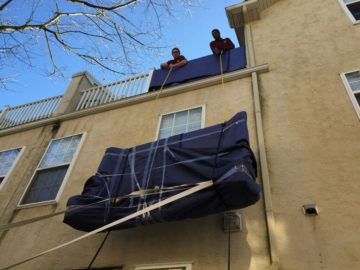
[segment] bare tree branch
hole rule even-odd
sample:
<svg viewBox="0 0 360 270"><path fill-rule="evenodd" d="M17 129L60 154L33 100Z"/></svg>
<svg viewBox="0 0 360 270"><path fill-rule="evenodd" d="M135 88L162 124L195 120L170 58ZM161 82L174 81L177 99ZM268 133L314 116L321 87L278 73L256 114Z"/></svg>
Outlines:
<svg viewBox="0 0 360 270"><path fill-rule="evenodd" d="M67 0L67 1L75 3L79 3L89 7L97 9L111 11L109 10L114 10L126 7L137 2L137 0L131 0L125 3L111 6L96 5L91 3L87 1L77 0Z"/></svg>
<svg viewBox="0 0 360 270"><path fill-rule="evenodd" d="M2 11L9 3L13 1L14 0L8 0L6 1L2 4L0 6L0 11Z"/></svg>
<svg viewBox="0 0 360 270"><path fill-rule="evenodd" d="M94 14L81 12L69 13L60 13L56 12L51 18L44 22L39 24L30 24L30 21L27 21L25 24L21 25L0 25L0 32L3 31L12 32L16 31L29 30L41 30L54 24L62 17L65 16L86 16L90 17L92 16L96 17L101 15L99 14Z"/></svg>
<svg viewBox="0 0 360 270"><path fill-rule="evenodd" d="M196 0L114 0L110 1L100 0L27 0L26 2L9 0L2 0L3 2L0 6L0 63L1 67L27 66L31 68L37 66L32 63L38 59L47 59L46 68L51 67L50 75L62 74L64 69L59 66L64 51L76 56L87 63L101 67L101 69L120 74L134 73L137 67L141 69L142 55L157 54L167 46L158 45L162 24L169 19L168 15L175 15L177 11L191 8ZM2 69L0 76L0 90L6 88L2 86L10 81L4 75L7 69ZM11 72L6 76L11 77Z"/></svg>

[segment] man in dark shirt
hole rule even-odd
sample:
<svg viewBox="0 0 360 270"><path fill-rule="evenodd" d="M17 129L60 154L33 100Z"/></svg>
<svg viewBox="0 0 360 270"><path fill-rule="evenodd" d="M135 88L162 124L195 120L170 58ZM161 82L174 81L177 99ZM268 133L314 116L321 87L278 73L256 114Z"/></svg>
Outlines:
<svg viewBox="0 0 360 270"><path fill-rule="evenodd" d="M184 56L180 54L180 50L177 48L173 48L172 51L172 55L174 59L169 61L165 63L163 63L159 66L163 69L172 68L176 68L181 67L187 64L187 60Z"/></svg>
<svg viewBox="0 0 360 270"><path fill-rule="evenodd" d="M218 29L213 29L212 32L212 36L214 37L214 41L210 42L210 47L213 53L217 55L227 50L233 49L235 47L232 41L228 38L222 39L220 33Z"/></svg>

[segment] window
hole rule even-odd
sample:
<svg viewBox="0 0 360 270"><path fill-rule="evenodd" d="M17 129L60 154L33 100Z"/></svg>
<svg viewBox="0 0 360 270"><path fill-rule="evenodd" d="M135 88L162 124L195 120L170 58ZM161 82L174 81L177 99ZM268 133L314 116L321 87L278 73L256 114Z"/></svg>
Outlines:
<svg viewBox="0 0 360 270"><path fill-rule="evenodd" d="M167 265L163 264L165 265L151 265L137 266L136 265L135 270L191 270L191 264L175 264Z"/></svg>
<svg viewBox="0 0 360 270"><path fill-rule="evenodd" d="M165 138L174 135L188 132L199 129L204 127L204 106L194 108L182 111L171 113L164 115L162 115L158 134L158 139Z"/></svg>
<svg viewBox="0 0 360 270"><path fill-rule="evenodd" d="M359 118L360 118L360 70L356 70L356 71L347 72L341 74L341 77L345 85L345 87L348 93Z"/></svg>
<svg viewBox="0 0 360 270"><path fill-rule="evenodd" d="M21 151L21 148L15 148L17 149L13 149L0 152L0 189L4 185L6 176L7 176L16 162L17 158L18 158Z"/></svg>
<svg viewBox="0 0 360 270"><path fill-rule="evenodd" d="M42 202L47 202L56 200L60 189L63 184L74 156L78 150L82 135L73 136L52 140L48 147L37 168L34 175L27 188L21 200L20 205L24 205Z"/></svg>
<svg viewBox="0 0 360 270"><path fill-rule="evenodd" d="M346 13L347 13L349 17L353 23L360 23L360 0L339 0Z"/></svg>

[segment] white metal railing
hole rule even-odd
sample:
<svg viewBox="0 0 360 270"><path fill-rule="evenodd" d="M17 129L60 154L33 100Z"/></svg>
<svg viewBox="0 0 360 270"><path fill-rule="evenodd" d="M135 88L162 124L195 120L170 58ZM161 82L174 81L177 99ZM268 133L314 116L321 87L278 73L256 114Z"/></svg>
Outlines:
<svg viewBox="0 0 360 270"><path fill-rule="evenodd" d="M145 73L138 74L132 77L116 82L87 89L81 91L81 98L77 106L76 111L93 107L119 100L121 99L138 95L148 92L154 69L150 69L149 72Z"/></svg>
<svg viewBox="0 0 360 270"><path fill-rule="evenodd" d="M19 125L31 122L50 117L56 109L60 103L63 95L61 95L25 104L13 107L5 107L0 113L0 130Z"/></svg>

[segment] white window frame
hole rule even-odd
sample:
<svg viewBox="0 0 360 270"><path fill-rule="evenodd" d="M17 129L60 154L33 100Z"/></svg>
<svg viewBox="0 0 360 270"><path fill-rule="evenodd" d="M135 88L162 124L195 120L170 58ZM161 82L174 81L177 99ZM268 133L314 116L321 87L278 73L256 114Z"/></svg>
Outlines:
<svg viewBox="0 0 360 270"><path fill-rule="evenodd" d="M351 88L349 83L346 77L346 74L358 71L360 71L360 69L356 69L356 70L349 71L341 73L340 76L346 89L350 99L356 112L359 119L360 121L360 106L357 101L355 95L356 94L360 94L360 91L356 91L354 92Z"/></svg>
<svg viewBox="0 0 360 270"><path fill-rule="evenodd" d="M192 266L192 263L173 263L171 264L160 264L136 265L134 266L134 270L149 270L162 268L167 269L165 268L178 267L185 267L185 270L191 270Z"/></svg>
<svg viewBox="0 0 360 270"><path fill-rule="evenodd" d="M1 150L0 153L3 152L19 149L21 149L14 161L9 170L4 177L3 181L0 184L0 192L1 190L5 184L5 183L10 176L12 172L15 167L21 156L25 150L25 146L21 146L23 147L17 147L9 149Z"/></svg>
<svg viewBox="0 0 360 270"><path fill-rule="evenodd" d="M163 114L162 113L159 117L158 123L157 130L155 138L155 140L158 140L159 135L160 131L161 121L163 116L170 114L179 113L177 112L187 111L193 109L200 108L201 106L202 110L201 121L201 127L199 128L204 128L205 126L205 121L206 109L206 105L199 105L191 107L190 107L175 111L167 112Z"/></svg>
<svg viewBox="0 0 360 270"><path fill-rule="evenodd" d="M354 0L347 4L345 4L343 0L338 0L340 4L349 18L352 22L354 24L360 24L360 20L356 20L354 16L352 14L347 6L348 5L353 3L360 2L360 0Z"/></svg>
<svg viewBox="0 0 360 270"><path fill-rule="evenodd" d="M37 206L52 204L57 204L61 195L66 184L78 157L80 150L81 149L86 137L87 133L85 132L83 133L79 133L75 134L52 139L48 144L46 149L32 176L25 189L18 203L17 208L27 208ZM64 177L57 194L54 200L43 201L39 202L25 204L21 204L21 203L25 196L31 184L34 180L34 178L39 169L41 170L39 167L43 160L50 146L53 141L62 139L70 137L79 136L77 135L81 135L81 138L79 143L70 163L60 164L57 165L51 168L60 167L64 165L68 165L69 166L66 172Z"/></svg>

